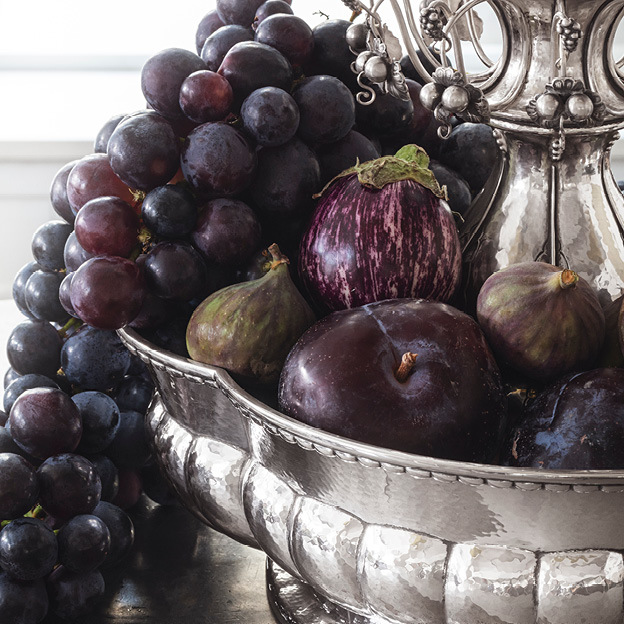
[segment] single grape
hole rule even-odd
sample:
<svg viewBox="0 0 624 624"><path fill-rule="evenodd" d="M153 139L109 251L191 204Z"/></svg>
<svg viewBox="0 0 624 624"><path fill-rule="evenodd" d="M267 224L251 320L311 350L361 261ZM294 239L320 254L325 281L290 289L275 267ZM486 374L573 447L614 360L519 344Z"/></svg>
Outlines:
<svg viewBox="0 0 624 624"><path fill-rule="evenodd" d="M83 618L93 612L101 602L104 596L105 588L104 578L98 569L87 572L72 572L63 566L58 566L47 580L47 586L50 602L49 610L62 619L75 621L79 618Z"/></svg>
<svg viewBox="0 0 624 624"><path fill-rule="evenodd" d="M112 501L117 494L119 487L119 482L118 469L110 458L103 454L98 454L88 457L100 477L102 487L101 496L101 501Z"/></svg>
<svg viewBox="0 0 624 624"><path fill-rule="evenodd" d="M143 201L141 209L141 215L147 228L159 238L185 238L193 229L197 219L197 208L193 196L184 186L176 185L164 185L156 188L149 192Z"/></svg>
<svg viewBox="0 0 624 624"><path fill-rule="evenodd" d="M64 248L64 261L66 270L70 272L75 271L85 262L94 256L86 251L80 244L77 239L75 231L69 235Z"/></svg>
<svg viewBox="0 0 624 624"><path fill-rule="evenodd" d="M118 329L126 325L134 319L141 309L146 292L140 269L135 263L128 259L112 256L97 256L84 263L74 274L70 287L70 297L72 306L81 320L93 327L100 329Z"/></svg>
<svg viewBox="0 0 624 624"><path fill-rule="evenodd" d="M120 383L115 390L113 397L120 410L127 411L133 411L145 414L153 396L154 388L153 382L149 379L143 376L138 376L126 376Z"/></svg>
<svg viewBox="0 0 624 624"><path fill-rule="evenodd" d="M101 197L89 201L82 208L76 217L75 224L75 234L78 243L87 254L128 257L136 246L140 223L137 214L129 204L116 197Z"/></svg>
<svg viewBox="0 0 624 624"><path fill-rule="evenodd" d="M117 176L130 187L147 191L170 181L178 170L180 152L178 139L170 123L161 115L153 111L144 111L126 117L114 130L109 140L107 149L110 165Z"/></svg>
<svg viewBox="0 0 624 624"><path fill-rule="evenodd" d="M39 487L35 468L23 457L16 453L2 451L0 455L0 520L12 520L23 515L32 509L36 504L39 492Z"/></svg>
<svg viewBox="0 0 624 624"><path fill-rule="evenodd" d="M39 264L42 269L50 271L60 270L64 268L64 263L63 252L66 241L72 231L72 226L64 221L50 221L39 227L35 232L32 238L31 248L34 259Z"/></svg>
<svg viewBox="0 0 624 624"><path fill-rule="evenodd" d="M67 313L69 315L74 318L79 318L71 302L71 294L70 296L71 283L73 279L74 273L67 273L65 276L59 288L59 300L62 306Z"/></svg>
<svg viewBox="0 0 624 624"><path fill-rule="evenodd" d="M144 273L147 286L152 293L162 298L180 301L189 301L204 294L206 283L206 266L200 254L189 243L163 241L154 246L145 259Z"/></svg>
<svg viewBox="0 0 624 624"><path fill-rule="evenodd" d="M10 431L5 425L0 428L0 453L9 453L19 455L31 463L26 453L18 446L10 435ZM17 515L23 515L22 513Z"/></svg>
<svg viewBox="0 0 624 624"><path fill-rule="evenodd" d="M153 109L169 119L178 119L183 116L178 100L181 85L185 78L192 73L206 68L204 61L193 52L179 48L168 48L149 58L144 65L141 72L141 88L148 103Z"/></svg>
<svg viewBox="0 0 624 624"><path fill-rule="evenodd" d="M135 203L132 191L119 178L111 168L107 154L101 153L94 153L86 156L79 160L70 173L67 182L67 197L73 211L75 215L85 203L92 199L103 196L115 196L131 204Z"/></svg>
<svg viewBox="0 0 624 624"><path fill-rule="evenodd" d="M75 216L71 208L67 195L67 181L71 171L78 161L74 160L65 164L56 174L52 182L50 190L50 198L52 206L56 213L69 224L73 224Z"/></svg>
<svg viewBox="0 0 624 624"><path fill-rule="evenodd" d="M69 570L75 572L88 572L97 568L103 563L110 549L111 540L109 530L103 520L91 514L81 514L70 519L60 530L58 534L58 562Z"/></svg>
<svg viewBox="0 0 624 624"><path fill-rule="evenodd" d="M253 41L236 43L225 56L217 72L224 76L232 86L235 102L240 106L245 98L256 89L268 86L278 87L286 91L290 91L293 79L292 67L286 58L276 49L264 44Z"/></svg>
<svg viewBox="0 0 624 624"><path fill-rule="evenodd" d="M36 388L44 387L59 388L58 384L53 380L43 375L33 374L29 374L17 377L5 390L3 398L3 406L6 413L9 414L14 403L17 398L26 391Z"/></svg>
<svg viewBox="0 0 624 624"><path fill-rule="evenodd" d="M14 579L0 569L0 622L11 624L38 624L42 622L48 612L48 597L44 581L40 579L29 582L21 582Z"/></svg>
<svg viewBox="0 0 624 624"><path fill-rule="evenodd" d="M206 65L206 69L212 71L216 72L219 68L224 58L229 51L235 44L247 41L254 41L254 34L250 28L237 25L225 25L206 38L200 53L202 59Z"/></svg>
<svg viewBox="0 0 624 624"><path fill-rule="evenodd" d="M22 376L11 367L6 370L3 381L4 385L5 390L13 381Z"/></svg>
<svg viewBox="0 0 624 624"><path fill-rule="evenodd" d="M28 280L32 274L41 269L40 265L36 261L31 261L19 270L14 279L12 286L12 296L15 303L20 312L26 316L34 320L34 316L28 309L25 299L25 287Z"/></svg>
<svg viewBox="0 0 624 624"><path fill-rule="evenodd" d="M455 171L436 161L430 161L430 168L441 186L446 186L448 195L448 203L452 211L460 215L465 214L472 202L472 196L470 188L467 182Z"/></svg>
<svg viewBox="0 0 624 624"><path fill-rule="evenodd" d="M264 18L256 27L255 41L269 45L280 51L289 62L295 67L302 67L310 60L314 47L314 37L311 27L302 19L294 15L279 13Z"/></svg>
<svg viewBox="0 0 624 624"><path fill-rule="evenodd" d="M211 196L232 196L245 190L251 183L256 172L257 160L255 151L245 136L230 125L221 122L203 124L190 133L182 151L181 166L186 179L200 195Z"/></svg>
<svg viewBox="0 0 624 624"><path fill-rule="evenodd" d="M329 75L337 77L351 89L357 91L361 89L357 83L356 75L351 71L351 63L356 59L349 47L346 37L346 33L351 24L349 20L335 19L331 19L322 21L313 28L314 42L314 49L305 75Z"/></svg>
<svg viewBox="0 0 624 624"><path fill-rule="evenodd" d="M111 541L111 546L107 557L102 567L108 568L117 563L129 553L133 546L135 533L133 523L130 517L119 507L109 502L101 501L91 513L103 520L109 530Z"/></svg>
<svg viewBox="0 0 624 624"><path fill-rule="evenodd" d="M64 324L68 318L68 314L61 304L59 298L59 292L61 284L64 278L64 274L59 272L52 272L39 270L33 273L28 280L25 287L24 296L27 308L36 319Z"/></svg>
<svg viewBox="0 0 624 624"><path fill-rule="evenodd" d="M380 136L397 135L397 140L402 142L402 138L408 131L414 115L414 107L411 100L401 100L386 92L386 94L378 94L374 102L369 105L357 104L356 113L358 127L366 131L374 132Z"/></svg>
<svg viewBox="0 0 624 624"><path fill-rule="evenodd" d="M152 293L147 291L142 307L137 315L127 326L136 329L147 329L159 327L169 321L175 314L176 303L167 299L163 299Z"/></svg>
<svg viewBox="0 0 624 624"><path fill-rule="evenodd" d="M61 361L64 373L69 383L84 390L97 390L104 391L113 388L125 375L130 365L130 354L114 331L100 330L86 325L68 338L62 348Z"/></svg>
<svg viewBox="0 0 624 624"><path fill-rule="evenodd" d="M185 115L190 119L198 123L223 120L230 113L233 102L233 91L228 81L221 75L209 70L202 70L189 75L182 84L180 92L180 106Z"/></svg>
<svg viewBox="0 0 624 624"><path fill-rule="evenodd" d="M256 30L262 21L271 15L280 14L286 14L293 15L293 10L289 3L284 0L267 0L257 8L252 27Z"/></svg>
<svg viewBox="0 0 624 624"><path fill-rule="evenodd" d="M137 504L143 492L143 485L139 469L137 468L131 468L119 467L119 490L112 502L124 510L128 510Z"/></svg>
<svg viewBox="0 0 624 624"><path fill-rule="evenodd" d="M68 395L60 389L47 387L40 387L25 391L16 399L11 410L8 421L13 439L25 451L38 459L45 459L57 454L75 450L82 434L82 421L79 410Z"/></svg>
<svg viewBox="0 0 624 624"><path fill-rule="evenodd" d="M344 171L356 165L357 161L361 163L379 158L380 154L372 142L364 135L354 130L350 130L347 135L338 141L321 147L317 153L321 166L322 182L323 186Z"/></svg>
<svg viewBox="0 0 624 624"><path fill-rule="evenodd" d="M222 21L227 24L239 24L245 26L250 26L253 22L256 11L264 0L216 0L216 9L219 16Z"/></svg>
<svg viewBox="0 0 624 624"><path fill-rule="evenodd" d="M247 261L258 248L261 238L261 228L259 220L252 209L242 201L233 199L215 199L206 203L201 209L197 223L191 237L194 247L199 250L207 261L227 265L240 265Z"/></svg>
<svg viewBox="0 0 624 624"><path fill-rule="evenodd" d="M225 25L218 15L217 10L212 10L205 15L199 23L196 32L196 37L195 39L197 54L200 55L206 39L221 27Z"/></svg>
<svg viewBox="0 0 624 624"><path fill-rule="evenodd" d="M190 316L190 314L174 318L167 323L152 330L143 331L144 337L160 348L183 357L189 357L186 342L186 331Z"/></svg>
<svg viewBox="0 0 624 624"><path fill-rule="evenodd" d="M125 118L126 114L118 114L111 117L102 127L96 136L94 143L94 153L106 153L107 149L108 141L112 133L119 123Z"/></svg>
<svg viewBox="0 0 624 624"><path fill-rule="evenodd" d="M110 396L98 391L85 391L73 395L72 400L79 410L83 425L83 431L81 439L76 449L77 453L85 455L101 452L109 446L114 437L119 426L120 418L120 411L116 402Z"/></svg>
<svg viewBox="0 0 624 624"><path fill-rule="evenodd" d="M344 83L332 76L312 76L303 80L293 92L293 96L299 108L300 114L300 120L298 135L307 143L312 145L330 143L340 140L352 129L355 123L355 102L351 93Z"/></svg>
<svg viewBox="0 0 624 624"><path fill-rule="evenodd" d="M259 145L273 147L284 144L294 137L299 126L300 116L299 109L295 101L290 94L276 87L265 87L252 92L243 102L240 115L242 120L244 129Z"/></svg>
<svg viewBox="0 0 624 624"><path fill-rule="evenodd" d="M41 519L23 517L12 520L0 533L0 567L15 579L22 581L31 581L43 578L51 572L57 561L58 553L57 536Z"/></svg>
<svg viewBox="0 0 624 624"><path fill-rule="evenodd" d="M29 320L21 323L14 328L9 337L7 345L7 357L12 368L22 375L33 373L41 374L51 378L55 377L56 373L59 369L62 341L56 329L47 321Z"/></svg>
<svg viewBox="0 0 624 624"><path fill-rule="evenodd" d="M67 519L80 514L88 514L92 512L100 501L101 491L101 481L93 465L84 457L70 453L62 453L48 458L38 467L37 472L40 488L40 504L46 512L58 519Z"/></svg>

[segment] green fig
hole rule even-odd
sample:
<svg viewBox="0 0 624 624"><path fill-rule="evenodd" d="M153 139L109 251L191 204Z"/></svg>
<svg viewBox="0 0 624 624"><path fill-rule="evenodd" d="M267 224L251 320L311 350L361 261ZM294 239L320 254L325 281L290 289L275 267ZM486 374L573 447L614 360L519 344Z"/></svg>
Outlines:
<svg viewBox="0 0 624 624"><path fill-rule="evenodd" d="M292 281L288 267L289 261L280 251L277 245L273 244L268 248L272 259L270 269L262 278L232 285L215 292L202 302L194 312L187 327L186 338L189 355L194 360L223 368L232 373L263 384L273 383L277 381L288 353L297 340L316 320L312 310Z"/></svg>

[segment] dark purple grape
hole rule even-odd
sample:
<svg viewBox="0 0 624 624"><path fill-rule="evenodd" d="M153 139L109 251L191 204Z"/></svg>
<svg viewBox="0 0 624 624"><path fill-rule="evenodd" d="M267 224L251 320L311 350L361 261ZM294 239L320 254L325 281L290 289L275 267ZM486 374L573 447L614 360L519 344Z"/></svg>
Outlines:
<svg viewBox="0 0 624 624"><path fill-rule="evenodd" d="M421 84L424 85L425 81L424 79L415 68L413 63L407 54L401 58L400 63L401 69L405 77ZM433 74L436 68L419 48L416 53L424 68L429 74ZM441 58L439 53L433 46L429 46L429 50L438 61L439 62ZM449 58L447 57L446 62L446 66L451 66L452 64Z"/></svg>
<svg viewBox="0 0 624 624"><path fill-rule="evenodd" d="M195 53L179 48L168 48L149 58L144 65L141 72L141 88L148 103L153 109L169 119L178 119L184 116L178 103L180 88L185 78L192 73L206 68L204 61Z"/></svg>
<svg viewBox="0 0 624 624"><path fill-rule="evenodd" d="M154 385L152 381L143 376L126 376L120 383L115 390L113 397L120 410L127 411L133 411L145 414L153 396L154 389Z"/></svg>
<svg viewBox="0 0 624 624"><path fill-rule="evenodd" d="M300 115L298 107L292 96L283 90L276 87L265 87L252 92L243 102L240 113L243 124L245 130L259 145L273 147L284 144L294 137L299 126Z"/></svg>
<svg viewBox="0 0 624 624"><path fill-rule="evenodd" d="M12 296L15 303L20 312L26 316L34 320L33 314L28 310L25 298L25 287L28 280L32 274L41 269L41 267L34 261L32 261L22 267L15 276L12 286Z"/></svg>
<svg viewBox="0 0 624 624"><path fill-rule="evenodd" d="M111 167L117 176L130 187L147 191L170 181L178 170L179 164L179 141L170 123L161 115L153 111L146 111L126 117L116 128L109 139L107 151Z"/></svg>
<svg viewBox="0 0 624 624"><path fill-rule="evenodd" d="M194 229L197 218L197 208L193 196L185 187L177 185L165 185L154 189L148 193L142 203L141 214L146 227L159 238L184 238Z"/></svg>
<svg viewBox="0 0 624 624"><path fill-rule="evenodd" d="M351 93L344 83L332 76L312 76L303 80L293 92L293 96L299 108L300 114L300 121L298 134L302 140L311 145L323 144L336 142L345 136L351 130L355 123L355 101Z"/></svg>
<svg viewBox="0 0 624 624"><path fill-rule="evenodd" d="M152 382L152 379L148 368L144 362L137 356L133 355L131 358L131 363L127 373L127 375L132 376L138 376L143 377Z"/></svg>
<svg viewBox="0 0 624 624"><path fill-rule="evenodd" d="M33 273L28 280L24 292L24 296L27 308L36 319L64 324L68 318L68 314L61 304L59 298L59 292L60 286L64 278L64 274L56 271L51 272L39 270Z"/></svg>
<svg viewBox="0 0 624 624"><path fill-rule="evenodd" d="M289 3L284 0L267 0L258 7L255 15L253 25L254 30L258 28L262 21L272 15L281 14L286 14L293 15L293 10Z"/></svg>
<svg viewBox="0 0 624 624"><path fill-rule="evenodd" d="M111 546L107 557L102 567L108 568L117 563L127 555L132 548L134 541L134 526L130 517L122 509L115 505L105 501L101 501L94 510L92 514L103 520L108 527L111 538Z"/></svg>
<svg viewBox="0 0 624 624"><path fill-rule="evenodd" d="M61 361L64 373L69 383L84 390L98 390L103 391L113 388L125 376L130 365L130 354L114 331L102 330L85 326L68 338L63 346L61 354Z"/></svg>
<svg viewBox="0 0 624 624"><path fill-rule="evenodd" d="M141 476L138 468L129 468L119 467L119 490L112 502L124 510L128 510L137 504L143 492L143 486Z"/></svg>
<svg viewBox="0 0 624 624"><path fill-rule="evenodd" d="M65 275L59 289L59 300L63 308L67 313L69 315L74 318L79 318L71 302L71 296L70 291L74 273L69 273Z"/></svg>
<svg viewBox="0 0 624 624"><path fill-rule="evenodd" d="M68 272L76 271L84 262L93 257L93 254L88 253L80 244L77 239L75 232L72 232L67 239L64 249L64 257L65 267Z"/></svg>
<svg viewBox="0 0 624 624"><path fill-rule="evenodd" d="M23 457L16 453L10 452L0 452L0 520L12 520L23 515L32 509L36 504L39 492L39 487L35 468Z"/></svg>
<svg viewBox="0 0 624 624"><path fill-rule="evenodd" d="M73 224L74 218L74 214L69 203L67 195L67 181L71 171L78 161L74 160L66 164L58 171L53 179L50 190L50 198L52 206L56 213L69 224Z"/></svg>
<svg viewBox="0 0 624 624"><path fill-rule="evenodd" d="M36 469L40 487L40 504L46 512L58 519L67 519L80 514L88 514L92 512L100 501L101 491L101 481L93 465L84 457L70 453L63 453L48 458Z"/></svg>
<svg viewBox="0 0 624 624"><path fill-rule="evenodd" d="M7 345L7 354L9 363L13 369L22 375L30 373L40 374L53 378L59 369L62 340L57 331L49 322L35 320L31 321L24 321L15 327L9 337Z"/></svg>
<svg viewBox="0 0 624 624"><path fill-rule="evenodd" d="M255 37L255 41L271 46L280 51L293 67L303 67L311 58L314 47L314 37L311 27L302 19L294 15L279 13L265 18L257 25Z"/></svg>
<svg viewBox="0 0 624 624"><path fill-rule="evenodd" d="M228 81L222 76L214 71L202 70L189 75L182 84L180 92L180 106L185 115L193 121L200 124L212 121L224 120L230 112L233 102L233 91Z"/></svg>
<svg viewBox="0 0 624 624"><path fill-rule="evenodd" d="M175 318L169 322L150 331L143 332L144 336L158 347L182 357L189 357L186 342L186 329L189 321L189 317L183 318Z"/></svg>
<svg viewBox="0 0 624 624"><path fill-rule="evenodd" d="M316 155L307 145L297 138L281 146L260 149L258 156L258 172L254 183L250 191L252 202L263 214L275 217L304 218L308 216L314 205L313 194L320 191L320 167Z"/></svg>
<svg viewBox="0 0 624 624"><path fill-rule="evenodd" d="M140 468L146 464L150 456L150 450L147 439L144 422L144 414L139 412L122 410L120 414L120 421L113 440L106 450L106 454L118 468Z"/></svg>
<svg viewBox="0 0 624 624"><path fill-rule="evenodd" d="M107 448L115 436L120 420L120 412L116 402L110 396L98 391L85 391L73 395L72 400L79 410L83 425L83 431L81 439L76 450L80 454L86 455L100 452Z"/></svg>
<svg viewBox="0 0 624 624"><path fill-rule="evenodd" d="M48 597L44 581L39 579L31 582L22 582L14 580L6 573L0 570L0 622L11 624L39 624L45 617L48 611Z"/></svg>
<svg viewBox="0 0 624 624"><path fill-rule="evenodd" d="M275 86L290 92L293 79L292 67L286 58L278 51L270 46L255 41L236 43L227 53L218 69L218 73L224 76L232 86L235 101L239 106L247 96L257 89L267 86Z"/></svg>
<svg viewBox="0 0 624 624"><path fill-rule="evenodd" d="M87 254L128 257L136 246L140 223L139 218L133 208L127 202L115 197L101 197L88 201L76 216L74 232L78 243Z"/></svg>
<svg viewBox="0 0 624 624"><path fill-rule="evenodd" d="M164 241L158 244L152 248L145 261L144 272L147 286L152 293L162 298L180 301L189 301L203 294L206 284L206 266L200 254L188 243Z"/></svg>
<svg viewBox="0 0 624 624"><path fill-rule="evenodd" d="M100 329L118 329L126 325L134 319L141 309L146 292L140 269L133 261L119 257L99 256L86 261L74 274L70 288L71 304L81 320L93 327Z"/></svg>
<svg viewBox="0 0 624 624"><path fill-rule="evenodd" d="M346 170L356 165L357 161L361 163L379 158L380 154L372 142L365 135L353 130L348 132L346 136L334 143L322 146L317 153L321 167L321 172L322 184L325 185L336 176Z"/></svg>
<svg viewBox="0 0 624 624"><path fill-rule="evenodd" d="M109 530L103 520L91 514L82 514L71 518L60 530L58 534L58 562L69 570L75 572L88 572L97 568L103 563L110 549L111 538Z"/></svg>
<svg viewBox="0 0 624 624"><path fill-rule="evenodd" d="M84 157L76 164L68 176L67 187L67 197L73 211L75 215L85 203L92 199L103 196L115 196L129 203L134 204L134 198L131 190L119 178L111 168L107 154L95 153Z"/></svg>
<svg viewBox="0 0 624 624"><path fill-rule="evenodd" d="M257 9L262 4L264 0L216 0L216 9L219 16L222 21L227 24L238 24L249 27L252 23Z"/></svg>
<svg viewBox="0 0 624 624"><path fill-rule="evenodd" d="M218 122L203 124L190 133L182 152L181 165L185 178L199 194L211 197L218 196L232 196L245 190L251 183L255 175L257 163L256 153L245 136L229 124Z"/></svg>
<svg viewBox="0 0 624 624"><path fill-rule="evenodd" d="M4 410L8 415L16 399L27 390L44 387L59 388L58 384L50 378L43 375L33 374L28 374L19 377L12 382L5 390L3 398L3 404Z"/></svg>
<svg viewBox="0 0 624 624"><path fill-rule="evenodd" d="M387 135L398 135L397 141L402 141L401 137L407 132L413 119L414 107L411 100L401 100L388 93L386 94L378 94L374 102L368 105L357 104L356 115L358 126L367 131L374 132L378 135L383 137Z"/></svg>
<svg viewBox="0 0 624 624"><path fill-rule="evenodd" d="M35 232L32 238L31 248L34 260L39 264L42 269L52 271L64 269L64 263L63 252L66 241L72 230L72 226L64 221L50 221L39 227Z"/></svg>
<svg viewBox="0 0 624 624"><path fill-rule="evenodd" d="M112 501L117 494L119 485L118 469L110 458L102 454L96 455L88 457L100 477L102 486L101 497L101 501Z"/></svg>
<svg viewBox="0 0 624 624"><path fill-rule="evenodd" d="M7 453L16 454L22 457L30 462L28 458L26 453L19 447L17 445L13 439L10 434L10 430L6 426L2 426L0 429L0 453ZM23 515L22 513L17 515Z"/></svg>
<svg viewBox="0 0 624 624"><path fill-rule="evenodd" d="M500 156L500 151L491 127L485 124L465 122L455 127L446 141L441 143L439 157L440 162L454 170L467 181L474 197L482 189L492 172Z"/></svg>
<svg viewBox="0 0 624 624"><path fill-rule="evenodd" d="M49 597L49 610L56 615L64 620L75 620L83 618L93 612L103 599L105 590L104 578L99 570L93 570L89 572L72 572L63 566L58 566L47 580L47 585Z"/></svg>
<svg viewBox="0 0 624 624"><path fill-rule="evenodd" d="M221 27L225 25L218 15L217 10L212 10L204 16L198 25L196 32L196 37L195 39L197 54L200 55L206 39Z"/></svg>
<svg viewBox="0 0 624 624"><path fill-rule="evenodd" d="M175 315L175 302L161 298L148 291L147 292L142 307L137 315L127 326L136 329L145 329L156 328L168 322Z"/></svg>
<svg viewBox="0 0 624 624"><path fill-rule="evenodd" d="M8 414L5 412L0 410L0 428L4 428L5 425L8 419Z"/></svg>
<svg viewBox="0 0 624 624"><path fill-rule="evenodd" d="M41 519L23 517L15 519L0 531L0 567L12 577L21 581L31 581L43 578L51 572L57 561L58 551L57 538L53 530L48 527Z"/></svg>
<svg viewBox="0 0 624 624"><path fill-rule="evenodd" d="M82 421L79 410L68 395L59 389L47 387L41 387L29 390L21 394L14 403L8 421L13 439L25 451L38 459L45 459L57 454L75 450L82 434Z"/></svg>
<svg viewBox="0 0 624 624"><path fill-rule="evenodd" d="M472 197L469 185L457 172L436 161L430 161L430 167L440 185L447 187L448 199L448 203L452 211L460 215L464 214L470 206L472 201Z"/></svg>
<svg viewBox="0 0 624 624"><path fill-rule="evenodd" d="M253 32L249 27L245 27L237 25L226 25L219 29L208 37L205 41L200 53L202 59L205 63L206 69L215 72L219 69L224 58L231 48L236 44L247 41L254 41L254 36Z"/></svg>
<svg viewBox="0 0 624 624"><path fill-rule="evenodd" d="M126 114L119 114L110 118L101 128L96 136L94 143L94 153L106 153L108 142L112 133L120 122L125 118Z"/></svg>
<svg viewBox="0 0 624 624"><path fill-rule="evenodd" d="M314 42L314 50L306 71L306 75L330 75L339 78L351 89L359 90L357 83L356 75L351 71L351 63L356 59L347 42L346 33L351 24L349 20L331 19L322 21L313 28Z"/></svg>
<svg viewBox="0 0 624 624"><path fill-rule="evenodd" d="M21 375L11 367L6 370L3 381L4 385L5 390L13 381L21 376Z"/></svg>
<svg viewBox="0 0 624 624"><path fill-rule="evenodd" d="M216 199L208 202L201 208L197 223L191 237L194 247L199 250L208 261L220 264L237 266L246 262L259 246L261 237L261 228L260 223L253 210L242 201L233 199Z"/></svg>

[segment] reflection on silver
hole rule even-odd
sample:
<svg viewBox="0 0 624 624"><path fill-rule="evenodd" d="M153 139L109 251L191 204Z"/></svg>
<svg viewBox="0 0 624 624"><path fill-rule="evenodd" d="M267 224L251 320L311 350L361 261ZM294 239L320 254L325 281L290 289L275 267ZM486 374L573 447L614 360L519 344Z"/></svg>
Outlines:
<svg viewBox="0 0 624 624"><path fill-rule="evenodd" d="M616 624L624 619L624 531L624 471L545 471L453 462L382 449L332 435L295 421L268 407L240 388L225 371L171 355L146 342L129 329L119 331L124 343L148 365L160 388L146 420L157 459L186 507L202 519L242 542L264 550L283 567L269 566L269 593L276 618L287 624L417 624L499 624L599 622ZM193 395L196 415L181 412ZM202 409L204 405L219 405L219 414Z"/></svg>

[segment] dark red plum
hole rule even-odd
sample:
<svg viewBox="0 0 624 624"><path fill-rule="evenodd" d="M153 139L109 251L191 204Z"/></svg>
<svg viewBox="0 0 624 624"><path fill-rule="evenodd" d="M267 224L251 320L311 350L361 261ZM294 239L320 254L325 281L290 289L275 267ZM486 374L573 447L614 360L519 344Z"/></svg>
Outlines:
<svg viewBox="0 0 624 624"><path fill-rule="evenodd" d="M502 455L504 462L511 466L567 470L602 469L624 469L624 369L614 368L605 368L569 375L556 382L541 393L525 410L523 418L510 436Z"/></svg>
<svg viewBox="0 0 624 624"><path fill-rule="evenodd" d="M302 336L288 356L280 379L279 400L281 411L296 419L329 432L378 446L425 455L456 460L486 462L491 460L496 450L505 416L505 399L497 366L478 325L467 315L445 304L410 299L406 300L388 300L334 313L319 321Z"/></svg>

